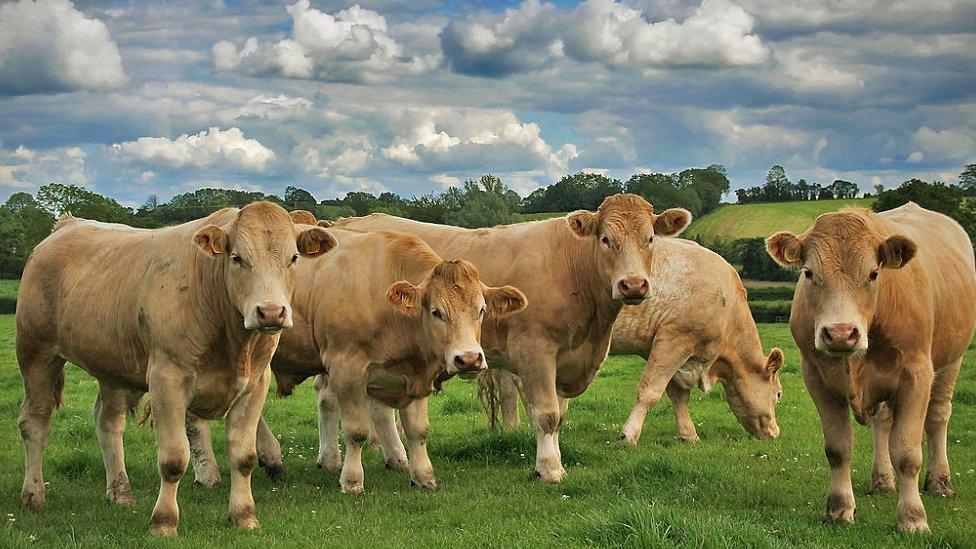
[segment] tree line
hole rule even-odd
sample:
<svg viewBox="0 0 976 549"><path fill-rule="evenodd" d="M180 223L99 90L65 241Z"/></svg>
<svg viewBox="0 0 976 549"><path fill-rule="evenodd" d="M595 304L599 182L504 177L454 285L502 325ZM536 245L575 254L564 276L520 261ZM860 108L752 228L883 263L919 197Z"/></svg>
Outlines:
<svg viewBox="0 0 976 549"><path fill-rule="evenodd" d="M678 206L687 208L695 215L702 215L716 208L730 185L723 167L714 165L706 168L693 168L674 174L637 174L625 183L597 174L583 172L566 176L558 181L523 198L509 188L497 177L490 174L435 193L405 198L390 192L375 194L362 191L350 192L340 199L317 200L308 190L289 185L281 196L253 191L207 188L181 194L162 202L153 194L138 208L126 207L115 200L79 186L54 182L41 187L34 196L25 192L14 193L0 208L0 278L20 277L29 251L49 233L57 217L66 212L78 217L145 228L156 228L198 219L224 207L240 207L258 200L271 200L290 210L305 208L322 220L381 212L426 222L475 228L518 222L520 213L569 211L579 209L596 209L606 196L622 192L633 192L641 195L660 209Z"/></svg>
<svg viewBox="0 0 976 549"><path fill-rule="evenodd" d="M818 183L810 183L802 178L795 183L791 182L787 176L784 168L779 165L775 165L768 171L764 185L741 189L735 192L739 204L767 202L801 201L814 200L845 199L856 198L859 192L859 188L855 183L838 179L833 181L830 185L824 186Z"/></svg>

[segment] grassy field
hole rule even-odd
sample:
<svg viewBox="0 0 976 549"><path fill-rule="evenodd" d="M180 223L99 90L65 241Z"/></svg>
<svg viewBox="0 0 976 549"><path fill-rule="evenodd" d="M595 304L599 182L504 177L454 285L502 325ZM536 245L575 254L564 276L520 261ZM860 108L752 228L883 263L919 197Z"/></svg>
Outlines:
<svg viewBox="0 0 976 549"><path fill-rule="evenodd" d="M701 237L707 241L717 238L728 240L749 237L764 237L781 230L801 232L807 229L820 214L837 210L846 205L869 206L874 199L805 201L738 205L723 205L717 210L693 222L683 236L688 238Z"/></svg>
<svg viewBox="0 0 976 549"><path fill-rule="evenodd" d="M958 497L952 500L924 497L934 535L906 537L896 531L895 496L864 496L870 477L870 432L858 427L854 476L858 502L857 524L846 527L821 524L828 471L822 452L819 422L798 373L798 357L785 325L761 325L764 343L784 347L788 361L781 373L786 392L778 413L783 435L775 441L751 440L734 420L718 388L711 394L693 393L692 411L703 442L692 444L676 442L670 405L664 402L650 413L640 446L630 449L616 440L617 431L630 408L642 361L627 357L610 359L588 392L573 401L560 439L569 475L564 485L542 485L531 478L535 439L526 425L517 433L490 434L475 403L473 382L452 381L443 393L432 398L432 432L430 452L441 486L435 494L411 488L405 475L384 469L378 450L365 453L367 493L358 497L339 494L337 474L316 470L316 420L310 383L288 399L268 398L267 415L283 446L288 471L284 480L274 485L259 471L253 479L262 531L248 535L226 526L227 483L208 491L184 481L180 495L182 517L178 541L158 542L145 533L158 484L151 432L131 423L126 435L127 461L137 503L134 508L111 507L105 500L103 468L90 415L97 384L77 368L69 366L64 407L56 416L45 464L49 506L37 513L18 507L23 458L16 422L22 390L13 350L13 317L0 315L0 455L8 465L0 474L0 546L158 546L331 545L430 546L508 546L601 545L714 547L719 546L781 547L790 546L971 546L976 535L976 354L970 353L958 385L948 445Z"/></svg>
<svg viewBox="0 0 976 549"><path fill-rule="evenodd" d="M0 279L0 298L8 297L16 299L20 284L20 281L15 279Z"/></svg>

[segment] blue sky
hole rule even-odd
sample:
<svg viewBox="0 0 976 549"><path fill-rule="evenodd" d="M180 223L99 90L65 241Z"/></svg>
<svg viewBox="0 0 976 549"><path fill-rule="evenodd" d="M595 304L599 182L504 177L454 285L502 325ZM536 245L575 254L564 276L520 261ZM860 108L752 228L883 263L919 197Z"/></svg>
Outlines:
<svg viewBox="0 0 976 549"><path fill-rule="evenodd" d="M873 184L895 185L912 176L953 182L965 164L976 160L976 1L880 0L630 0L465 2L375 0L357 3L305 0L281 2L213 1L121 2L45 0L0 3L0 198L53 181L77 183L137 206L153 193L162 199L207 185L278 192L295 184L324 199L355 190L425 193L491 172L522 194L583 169L624 179L641 170L670 171L716 163L725 164L734 188L759 184L770 165L784 164L790 177L826 183L843 177L869 190Z"/></svg>

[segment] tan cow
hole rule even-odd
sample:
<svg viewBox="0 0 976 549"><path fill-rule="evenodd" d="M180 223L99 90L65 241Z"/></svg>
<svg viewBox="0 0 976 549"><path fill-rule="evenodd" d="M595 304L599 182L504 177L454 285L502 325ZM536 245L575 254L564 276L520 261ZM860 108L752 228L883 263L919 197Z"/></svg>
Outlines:
<svg viewBox="0 0 976 549"><path fill-rule="evenodd" d="M255 460L255 432L270 378L269 364L282 329L292 326L291 299L298 256L317 256L331 249L336 241L323 229L315 227L297 230L282 207L260 201L241 209L224 209L203 219L165 229L147 230L70 218L60 221L53 233L35 248L25 269L17 306L17 354L26 390L19 423L27 454L21 503L34 509L44 505L45 489L41 468L53 410L60 405L66 359L80 366L99 381L99 394L93 410L106 469L108 499L114 503L133 503L121 446L126 414L147 390L152 402L157 443L160 490L149 527L156 534L175 535L178 523L177 488L190 456L183 425L187 411L204 418L226 417L228 454L232 478L229 506L230 522L246 530L258 527L249 479Z"/></svg>
<svg viewBox="0 0 976 549"><path fill-rule="evenodd" d="M529 417L536 432L537 446L536 471L543 482L561 482L565 475L558 443L558 432L570 397L578 396L587 388L607 354L613 322L624 303L638 304L651 292L647 269L655 246L655 235L676 235L688 225L692 216L684 209L672 209L655 216L651 205L638 195L609 196L596 212L578 211L561 218L483 229L467 229L423 223L380 214L340 220L335 225L356 230L392 230L418 236L444 257L462 257L474 263L487 284L514 284L528 296L529 306L524 313L484 326L483 343L490 365L518 373L523 384Z"/></svg>
<svg viewBox="0 0 976 549"><path fill-rule="evenodd" d="M728 402L735 416L750 434L760 438L775 438L780 433L775 417L775 408L783 393L777 372L783 363L783 352L777 348L764 357L757 329L749 308L745 290L735 270L717 254L689 240L663 238L657 245L649 271L650 293L642 305L623 309L614 324L610 355L639 355L647 360L637 392L637 402L622 430L621 439L635 445L640 437L645 416L666 391L674 409L679 439L697 441L698 435L688 409L690 390L697 385L707 392L717 380L723 384ZM479 393L485 396L492 390L486 383L496 384L500 399L482 398L483 403L497 402L500 406L505 427L518 427L517 386L512 376L492 370L479 375ZM495 417L495 413L489 409L489 417Z"/></svg>
<svg viewBox="0 0 976 549"><path fill-rule="evenodd" d="M439 374L476 373L487 367L480 342L482 325L491 326L526 306L525 296L512 286L486 287L480 280L477 269L466 261L444 261L418 238L390 232L367 233L330 229L340 244L336 251L316 261L306 262L297 269L298 288L294 298L294 328L283 334L272 367L284 393L303 379L323 373L315 382L320 391L321 446L320 465L337 469L340 458L334 426L341 417L347 451L340 478L342 491L356 493L364 490L361 455L370 427L370 415L392 414L388 407L402 409L401 417L409 446L409 470L412 482L428 489L436 489L436 481L426 448L428 432L427 399ZM219 478L205 423L192 424L195 470L199 482L210 485ZM377 422L377 433L388 451L386 463L400 469L407 461L399 435L390 421ZM258 435L258 455L271 466L269 473L280 467L280 448L262 420ZM370 410L371 398L386 405Z"/></svg>
<svg viewBox="0 0 976 549"><path fill-rule="evenodd" d="M898 522L904 532L929 530L917 483L921 464L923 430L927 434L929 453L925 490L934 495L953 495L946 451L947 424L951 413L951 396L965 350L972 340L976 321L976 274L972 244L963 229L950 218L910 203L896 209L878 214L859 208L821 215L811 229L798 236L783 231L767 239L767 251L781 265L802 269L793 304L790 324L793 336L801 351L803 378L820 414L824 435L825 453L831 470L826 522L853 522L855 506L850 473L853 439L848 407L861 424L871 419L874 437L873 491L894 491L894 477L898 477Z"/></svg>

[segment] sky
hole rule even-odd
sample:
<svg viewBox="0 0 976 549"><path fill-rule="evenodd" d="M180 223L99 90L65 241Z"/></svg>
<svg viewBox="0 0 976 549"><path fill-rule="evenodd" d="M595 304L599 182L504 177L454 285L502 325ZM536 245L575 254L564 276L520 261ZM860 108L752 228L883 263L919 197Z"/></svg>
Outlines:
<svg viewBox="0 0 976 549"><path fill-rule="evenodd" d="M131 206L208 186L280 193L289 185L305 188L319 199L339 197L350 191L395 192L405 196L434 192L489 172L523 195L582 169L625 180L635 173L723 164L735 189L761 184L770 165L782 164L790 178L828 184L837 178L855 181L865 191L880 183L890 188L911 177L954 182L965 165L976 160L976 0L660 0L514 1L364 0L357 4L319 0L264 2L244 0L121 2L111 1L24 0L0 3L0 199L54 181L82 185Z"/></svg>

